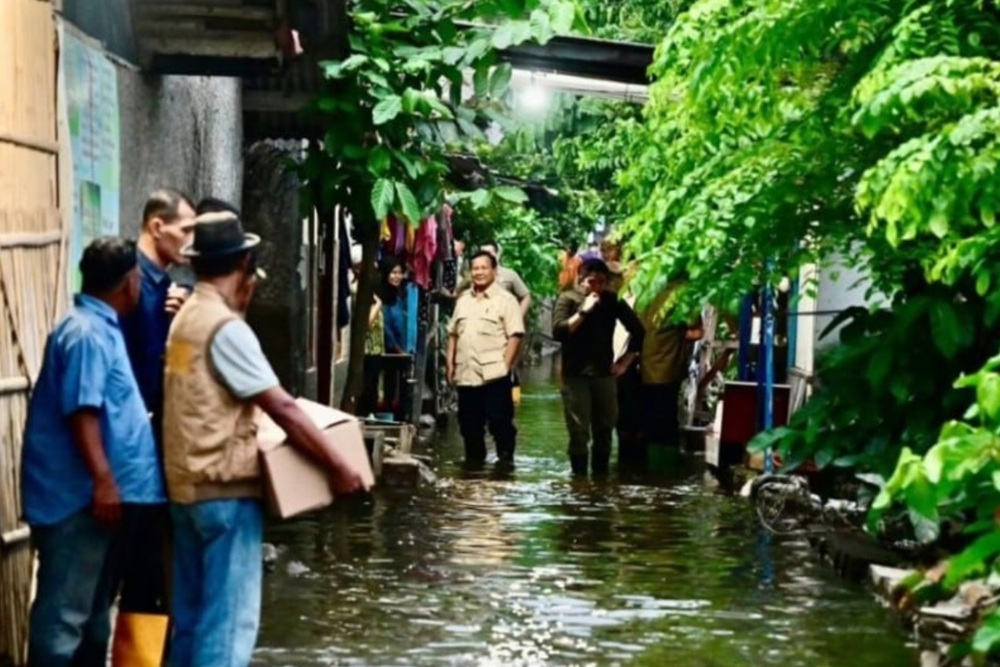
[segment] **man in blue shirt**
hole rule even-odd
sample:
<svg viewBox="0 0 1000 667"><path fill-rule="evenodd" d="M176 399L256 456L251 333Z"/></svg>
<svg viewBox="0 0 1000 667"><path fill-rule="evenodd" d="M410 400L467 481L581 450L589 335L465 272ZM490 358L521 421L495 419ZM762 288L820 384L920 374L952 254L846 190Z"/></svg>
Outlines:
<svg viewBox="0 0 1000 667"><path fill-rule="evenodd" d="M110 633L109 611L115 590L114 558L110 558L125 507L165 502L165 490L149 417L133 374L118 319L136 306L141 288L134 242L106 238L94 241L85 250L79 265L82 276L82 293L76 296L73 307L48 337L43 364L32 396L25 430L22 464L23 514L30 526L39 561L36 598L31 611L29 638L29 665L33 667L104 666Z"/></svg>
<svg viewBox="0 0 1000 667"><path fill-rule="evenodd" d="M164 354L167 336L172 317L182 304L192 285L171 291L172 279L168 271L173 267L185 265L187 261L180 251L190 241L195 219L195 205L187 196L173 189L165 188L151 194L144 207L141 232L138 241L141 293L138 307L122 319L122 329L129 355L143 399L153 418L154 434L159 442L162 417L164 365Z"/></svg>
<svg viewBox="0 0 1000 667"><path fill-rule="evenodd" d="M173 317L189 294L190 287L177 286L169 272L187 263L180 250L190 241L195 217L195 205L186 195L174 189L164 188L150 194L142 213L142 226L137 244L141 291L138 306L120 321L130 361L151 422L162 466L162 430L164 359L166 340ZM124 529L129 538L123 542L121 575L120 626L129 628L136 620L129 613L168 614L167 565L166 561L170 529L169 511L166 504L134 508L126 515Z"/></svg>

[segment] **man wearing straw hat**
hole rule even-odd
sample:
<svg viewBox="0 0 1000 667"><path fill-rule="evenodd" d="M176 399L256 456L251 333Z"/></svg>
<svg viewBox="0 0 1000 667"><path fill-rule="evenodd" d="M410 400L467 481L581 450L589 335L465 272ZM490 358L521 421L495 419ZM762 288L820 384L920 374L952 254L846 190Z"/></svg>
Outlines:
<svg viewBox="0 0 1000 667"><path fill-rule="evenodd" d="M109 611L115 592L115 559L110 557L125 509L165 502L163 480L148 414L130 364L118 318L135 308L139 298L140 281L135 242L106 238L90 243L81 257L82 293L75 297L74 306L48 337L42 367L32 395L24 438L22 477L24 519L31 525L33 543L38 552L39 566L36 597L31 612L29 638L29 665L35 667L104 666L107 654L110 631Z"/></svg>
<svg viewBox="0 0 1000 667"><path fill-rule="evenodd" d="M262 484L256 437L255 412L260 407L287 433L290 442L329 471L331 486L336 494L348 494L363 488L363 482L336 451L325 446L325 437L280 385L254 334L241 316L253 294L258 236L244 233L240 218L228 211L201 215L196 220L193 243L185 249L197 277L196 289L172 323L167 345L165 379L164 442L165 465L174 531L171 664L175 667L243 667L249 664L259 625L262 566Z"/></svg>

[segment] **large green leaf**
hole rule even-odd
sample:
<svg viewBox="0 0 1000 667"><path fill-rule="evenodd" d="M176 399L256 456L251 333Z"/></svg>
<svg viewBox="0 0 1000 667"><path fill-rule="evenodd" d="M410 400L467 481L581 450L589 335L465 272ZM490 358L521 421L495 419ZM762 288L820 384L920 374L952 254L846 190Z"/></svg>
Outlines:
<svg viewBox="0 0 1000 667"><path fill-rule="evenodd" d="M506 93L509 87L513 72L512 67L510 63L503 63L495 68L490 76L489 83L489 92L492 97L496 99L502 98Z"/></svg>
<svg viewBox="0 0 1000 667"><path fill-rule="evenodd" d="M497 27L493 35L491 43L495 49L502 50L509 48L513 44L515 36L514 26L511 22L506 22Z"/></svg>
<svg viewBox="0 0 1000 667"><path fill-rule="evenodd" d="M369 57L361 54L354 54L349 57L342 63L342 71L354 71L360 68L369 62Z"/></svg>
<svg viewBox="0 0 1000 667"><path fill-rule="evenodd" d="M403 109L403 105L402 98L397 95L393 95L382 100L373 108L372 115L372 122L376 125L382 125L391 121L398 117Z"/></svg>
<svg viewBox="0 0 1000 667"><path fill-rule="evenodd" d="M451 121L455 116L451 108L435 96L431 94L425 97L428 107L440 116Z"/></svg>
<svg viewBox="0 0 1000 667"><path fill-rule="evenodd" d="M479 189L472 192L470 196L470 199L475 208L479 209L488 205L491 199L491 195L489 191L484 189Z"/></svg>
<svg viewBox="0 0 1000 667"><path fill-rule="evenodd" d="M1000 425L1000 374L993 372L983 374L980 380L977 389L977 402L980 409L981 413L989 425Z"/></svg>
<svg viewBox="0 0 1000 667"><path fill-rule="evenodd" d="M516 21L512 23L512 32L511 41L513 46L521 44L531 39L533 34L533 29L531 24L527 21Z"/></svg>
<svg viewBox="0 0 1000 667"><path fill-rule="evenodd" d="M410 188L404 182L396 182L395 187L396 191L403 216L413 224L419 223L421 219L420 207L416 197Z"/></svg>
<svg viewBox="0 0 1000 667"><path fill-rule="evenodd" d="M392 156L390 150L383 146L376 146L369 155L368 164L368 170L376 176L380 176L390 169Z"/></svg>
<svg viewBox="0 0 1000 667"><path fill-rule="evenodd" d="M486 65L476 68L473 77L474 92L476 97L481 99L485 98L489 95L490 85L490 70Z"/></svg>
<svg viewBox="0 0 1000 667"><path fill-rule="evenodd" d="M400 150L392 150L393 157L404 169L409 179L416 180L422 174L417 157L409 155L407 152Z"/></svg>
<svg viewBox="0 0 1000 667"><path fill-rule="evenodd" d="M576 18L576 4L570 0L555 3L552 12L552 28L558 34L566 34L571 31Z"/></svg>
<svg viewBox="0 0 1000 667"><path fill-rule="evenodd" d="M528 201L528 197L524 191L520 188L511 186L500 186L492 189L492 191L495 196L505 201L513 203L522 204Z"/></svg>
<svg viewBox="0 0 1000 667"><path fill-rule="evenodd" d="M466 57L467 49L457 46L451 46L443 49L442 53L444 62L450 65L455 65L462 61L462 59Z"/></svg>
<svg viewBox="0 0 1000 667"><path fill-rule="evenodd" d="M395 197L394 185L393 182L387 179L378 179L372 189L371 198L371 205L377 220L383 220L389 213Z"/></svg>
<svg viewBox="0 0 1000 667"><path fill-rule="evenodd" d="M423 95L419 90L412 88L408 88L403 92L402 99L402 112L411 115L417 112L420 104L423 100Z"/></svg>
<svg viewBox="0 0 1000 667"><path fill-rule="evenodd" d="M972 646L974 651L980 654L986 654L996 649L1000 644L1000 610L994 609L986 616L985 620L975 633Z"/></svg>
<svg viewBox="0 0 1000 667"><path fill-rule="evenodd" d="M533 37L541 44L545 44L552 39L555 34L552 24L552 21L548 13L541 9L535 9L531 14L530 21Z"/></svg>
<svg viewBox="0 0 1000 667"><path fill-rule="evenodd" d="M955 557L950 560L944 583L946 587L952 588L969 577L984 573L987 569L989 564L1000 554L1000 531L994 531L979 538Z"/></svg>

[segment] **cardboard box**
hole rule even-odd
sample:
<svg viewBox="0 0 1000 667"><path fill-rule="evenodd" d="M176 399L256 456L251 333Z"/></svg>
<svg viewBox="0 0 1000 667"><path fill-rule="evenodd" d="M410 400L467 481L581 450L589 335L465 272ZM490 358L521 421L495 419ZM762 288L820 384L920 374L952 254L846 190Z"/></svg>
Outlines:
<svg viewBox="0 0 1000 667"><path fill-rule="evenodd" d="M271 512L282 519L330 505L334 500L326 472L316 463L286 442L286 433L266 415L261 413L258 423L258 440L265 483L266 499ZM329 446L336 449L358 472L367 484L374 485L374 477L365 445L361 423L354 416L299 397L296 402L325 435Z"/></svg>

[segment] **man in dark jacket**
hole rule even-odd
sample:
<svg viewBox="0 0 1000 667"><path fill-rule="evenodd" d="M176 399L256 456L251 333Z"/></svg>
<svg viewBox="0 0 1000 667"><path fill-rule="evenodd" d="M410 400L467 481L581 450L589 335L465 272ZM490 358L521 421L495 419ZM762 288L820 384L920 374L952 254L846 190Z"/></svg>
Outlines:
<svg viewBox="0 0 1000 667"><path fill-rule="evenodd" d="M610 274L607 264L598 259L589 259L580 268L578 286L562 293L558 299L553 313L553 336L561 345L564 412L570 441L569 454L572 470L575 475L587 475L589 453L591 457L591 467L594 473L601 474L608 472L613 433L618 413L616 381L638 358L643 345L644 331L643 325L632 309L606 288ZM615 363L613 344L616 322L621 322L630 335L627 353ZM588 442L593 439L592 451L588 452Z"/></svg>

